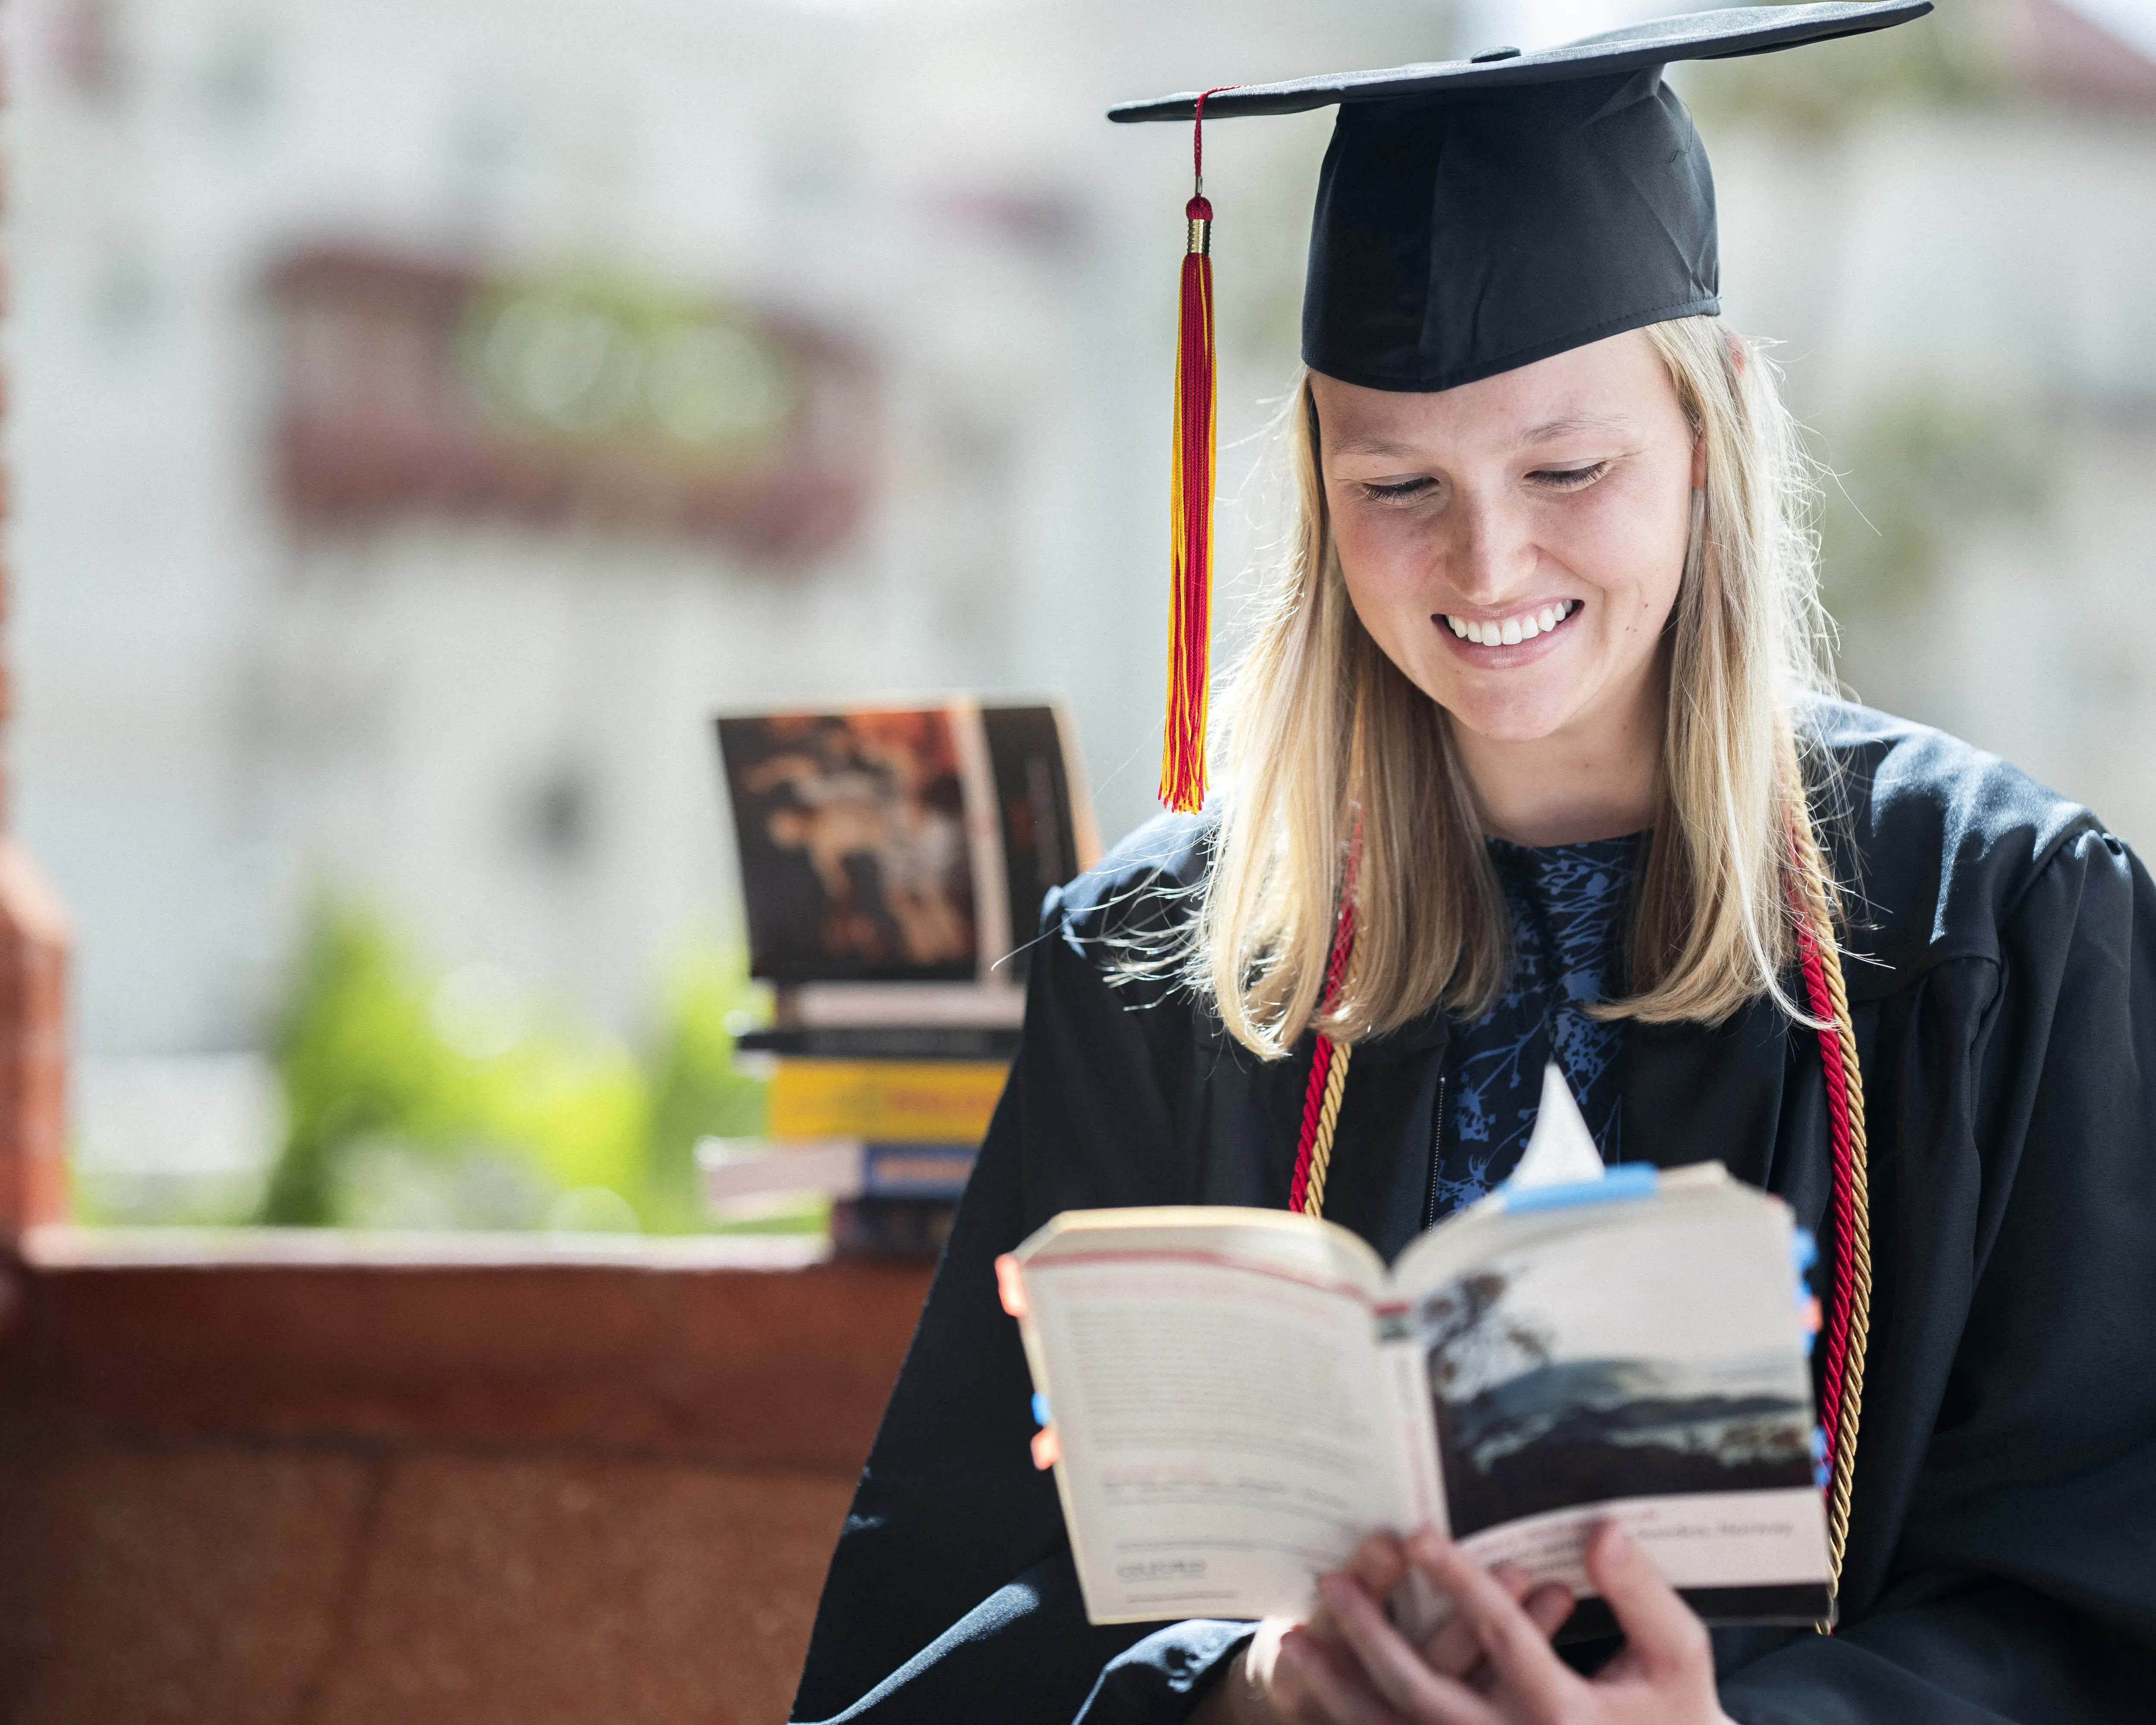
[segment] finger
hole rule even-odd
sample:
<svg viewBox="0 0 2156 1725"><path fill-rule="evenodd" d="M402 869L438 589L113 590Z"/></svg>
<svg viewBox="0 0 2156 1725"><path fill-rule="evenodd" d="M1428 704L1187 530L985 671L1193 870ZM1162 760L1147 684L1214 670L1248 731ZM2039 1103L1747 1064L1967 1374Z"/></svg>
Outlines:
<svg viewBox="0 0 2156 1725"><path fill-rule="evenodd" d="M1673 1589L1651 1559L1621 1527L1614 1522L1604 1522L1591 1541L1587 1555L1587 1570L1625 1634L1630 1649L1650 1673L1678 1670L1697 1671L1711 1665L1711 1644L1704 1624Z"/></svg>
<svg viewBox="0 0 2156 1725"><path fill-rule="evenodd" d="M1363 1671L1378 1694L1399 1711L1436 1725L1497 1725L1498 1717L1487 1703L1453 1678L1432 1670L1413 1645L1364 1599L1352 1589L1332 1585L1327 1589L1344 1640L1361 1662Z"/></svg>
<svg viewBox="0 0 2156 1725"><path fill-rule="evenodd" d="M1420 1651L1426 1662L1445 1675L1465 1680L1483 1660L1481 1645L1468 1620L1456 1613L1423 1641ZM1502 1565L1491 1574L1515 1600L1524 1600L1528 1594L1529 1581L1525 1572L1512 1565Z"/></svg>
<svg viewBox="0 0 2156 1725"><path fill-rule="evenodd" d="M1546 1638L1552 1637L1570 1619L1576 1607L1576 1599L1569 1589L1560 1583L1551 1582L1537 1588L1523 1600L1523 1609Z"/></svg>
<svg viewBox="0 0 2156 1725"><path fill-rule="evenodd" d="M1342 1570L1334 1573L1346 1577L1382 1605L1404 1579L1408 1567L1404 1548L1397 1536L1383 1531L1365 1537ZM1320 1602L1306 1620L1306 1626L1315 1638L1331 1645L1338 1644L1338 1631L1321 1594Z"/></svg>
<svg viewBox="0 0 2156 1725"><path fill-rule="evenodd" d="M1538 1712L1553 1717L1568 1717L1585 1698L1586 1685L1556 1657L1543 1630L1481 1566L1450 1541L1426 1530L1409 1543L1409 1557L1453 1602L1472 1629L1496 1678Z"/></svg>
<svg viewBox="0 0 2156 1725"><path fill-rule="evenodd" d="M1405 1576L1407 1563L1404 1547L1399 1537L1387 1531L1370 1534L1362 1541L1347 1568L1349 1574L1374 1598L1381 1599L1389 1594Z"/></svg>
<svg viewBox="0 0 2156 1725"><path fill-rule="evenodd" d="M1298 1626L1282 1636L1274 1664L1270 1699L1276 1710L1289 1720L1318 1725L1407 1725L1399 1714L1378 1695L1345 1649L1325 1646Z"/></svg>
<svg viewBox="0 0 2156 1725"><path fill-rule="evenodd" d="M1515 1598L1526 1592L1521 1604L1530 1620L1546 1638L1553 1638L1575 1610L1576 1600L1568 1589L1557 1582L1546 1583L1527 1594L1526 1574L1510 1566L1502 1566L1493 1574ZM1461 1681L1479 1693L1488 1692L1496 1677L1462 1618L1456 1620L1473 1648L1473 1656L1456 1674Z"/></svg>

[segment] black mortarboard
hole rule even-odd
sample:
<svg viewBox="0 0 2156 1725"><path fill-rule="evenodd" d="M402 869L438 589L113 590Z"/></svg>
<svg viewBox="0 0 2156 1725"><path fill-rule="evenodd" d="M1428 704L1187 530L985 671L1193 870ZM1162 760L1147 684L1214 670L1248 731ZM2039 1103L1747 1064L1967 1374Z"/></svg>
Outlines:
<svg viewBox="0 0 2156 1725"><path fill-rule="evenodd" d="M1660 78L1666 63L1756 54L1901 23L1930 11L1930 0L1843 0L1840 3L1744 7L1655 20L1530 54L1499 48L1471 60L1321 76L1210 93L1205 117L1291 113L1337 104L1341 110L1321 174L1306 288L1302 357L1317 371L1373 388L1433 392L1476 379L1631 327L1718 309L1716 225L1711 170L1687 112ZM1193 120L1199 97L1194 93L1112 108L1117 121Z"/></svg>
<svg viewBox="0 0 2156 1725"><path fill-rule="evenodd" d="M1301 353L1312 369L1355 384L1399 391L1442 391L1648 323L1719 311L1716 214L1710 166L1686 110L1661 79L1667 63L1756 54L1902 23L1932 10L1931 0L1830 0L1830 3L1750 6L1653 20L1528 54L1501 47L1471 59L1195 92L1115 107L1108 117L1123 122L1291 113L1336 104L1340 111L1321 173L1306 280ZM1163 800L1189 808L1204 800L1204 693L1212 457L1210 210L1201 188L1191 203L1178 388L1175 623Z"/></svg>

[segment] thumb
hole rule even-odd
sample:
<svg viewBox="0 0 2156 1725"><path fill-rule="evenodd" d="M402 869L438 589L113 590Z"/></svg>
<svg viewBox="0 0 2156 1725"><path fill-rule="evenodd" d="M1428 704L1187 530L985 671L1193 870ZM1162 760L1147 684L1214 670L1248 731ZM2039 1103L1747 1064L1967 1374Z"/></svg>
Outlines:
<svg viewBox="0 0 2156 1725"><path fill-rule="evenodd" d="M1650 1557L1614 1522L1603 1523L1586 1554L1588 1572L1626 1635L1630 1650L1640 1664L1654 1673L1711 1666L1712 1650L1705 1625L1666 1580Z"/></svg>

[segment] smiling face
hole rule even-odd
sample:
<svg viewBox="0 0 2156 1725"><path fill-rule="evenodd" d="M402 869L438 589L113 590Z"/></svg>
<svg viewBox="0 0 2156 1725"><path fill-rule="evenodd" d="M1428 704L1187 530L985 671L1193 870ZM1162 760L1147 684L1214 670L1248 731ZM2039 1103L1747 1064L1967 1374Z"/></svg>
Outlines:
<svg viewBox="0 0 2156 1725"><path fill-rule="evenodd" d="M1677 596L1687 544L1692 487L1703 481L1703 463L1666 366L1646 336L1633 331L1440 393L1385 393L1312 374L1327 508L1346 583L1358 619L1392 661L1464 728L1463 746L1580 742L1596 755L1608 735L1631 731L1653 747L1661 732L1657 643Z"/></svg>

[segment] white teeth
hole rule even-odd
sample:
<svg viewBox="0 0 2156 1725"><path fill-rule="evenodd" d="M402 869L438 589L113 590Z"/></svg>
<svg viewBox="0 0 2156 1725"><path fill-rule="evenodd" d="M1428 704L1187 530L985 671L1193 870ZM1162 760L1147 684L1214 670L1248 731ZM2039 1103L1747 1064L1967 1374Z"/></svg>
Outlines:
<svg viewBox="0 0 2156 1725"><path fill-rule="evenodd" d="M1455 635L1477 645L1514 645L1552 630L1578 608L1579 602L1568 599L1546 605L1538 610L1502 620L1479 621L1443 613L1444 620Z"/></svg>

